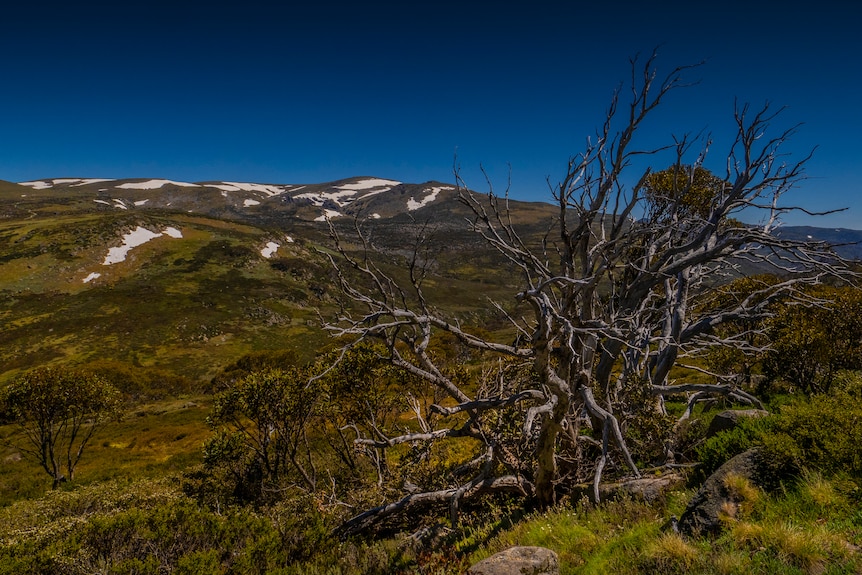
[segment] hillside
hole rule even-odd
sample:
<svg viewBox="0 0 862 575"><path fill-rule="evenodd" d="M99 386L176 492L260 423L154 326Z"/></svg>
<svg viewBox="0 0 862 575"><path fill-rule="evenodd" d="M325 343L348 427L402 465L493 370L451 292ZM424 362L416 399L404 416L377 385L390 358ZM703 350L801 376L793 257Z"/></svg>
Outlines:
<svg viewBox="0 0 862 575"><path fill-rule="evenodd" d="M488 311L488 298L509 305L517 281L499 254L466 227L469 210L456 199L456 187L440 182L412 184L374 177L359 177L319 184L269 184L217 181L192 183L158 179L45 179L17 184L0 181L0 305L4 326L0 339L0 382L37 365L54 362L116 361L145 368L165 370L203 383L236 358L251 351L288 348L309 359L329 340L319 329L318 311L327 314L336 310L338 291L326 253L330 245L329 222L348 239L359 221L374 249L384 254L380 264L396 275L403 260L410 257L420 234L429 241L423 262L431 271L425 283L438 305L462 319L493 329L506 327L501 318ZM526 240L538 245L557 212L551 204L510 201L520 231ZM857 259L862 231L784 227L780 234L795 238L814 237L839 244L843 254Z"/></svg>
<svg viewBox="0 0 862 575"><path fill-rule="evenodd" d="M250 351L288 348L309 359L329 340L319 329L319 313L334 313L338 291L329 261L324 254L330 244L327 217L348 236L356 216L365 217L372 243L394 264L409 256L419 230L430 236L436 260L426 262L436 271L427 280L436 285L435 296L456 313L475 318L488 296L511 299L498 257L464 228L466 209L454 200L455 187L436 183L413 185L372 178L358 178L323 184L295 186L225 182L194 184L156 180L53 179L22 184L0 183L0 310L5 324L0 339L0 382L34 366L54 362L116 361L150 369L161 369L205 382L233 360ZM545 228L549 206L531 206L531 225Z"/></svg>
<svg viewBox="0 0 862 575"><path fill-rule="evenodd" d="M427 450L392 439L389 478L352 456L363 448L342 430L372 429L382 437L424 428L420 400L439 402L437 393L373 363L382 349L356 347L327 379L292 378L294 372L262 369L268 363L290 367L290 352L306 360L333 343L320 328L320 318L340 311L330 229L337 230L346 249L357 257L364 249L352 230L359 224L381 270L404 282L404 263L415 256L426 272L423 285L431 313L512 339L506 319L487 299L519 318L513 297L521 277L465 223L470 213L445 183L407 184L365 177L312 185L65 179L0 185L0 389L19 372L54 362L90 365L120 383L126 400L121 418L97 430L74 480L49 493L43 469L19 447L20 432L11 419L0 420L0 573L169 572L327 572L364 573L462 573L468 565L510 545L542 545L558 552L565 572L772 573L859 572L858 458L860 378L844 374L833 395L806 397L776 385L771 416L756 417L725 434L709 437L712 419L731 402L687 404L683 395L669 394L662 417L639 395L622 411L644 480L659 480L668 489L654 501L631 495L593 506L586 498L603 428L581 417L558 499L546 510L519 507L517 495L503 494L486 507L464 500L460 525L440 523L436 508L410 510L411 515L345 541L339 539L355 512L420 484L446 487L476 460L454 433ZM774 493L741 476L724 484L738 496L722 537L680 536L663 528L685 513L704 465L710 470L751 446L765 447L782 488ZM247 396L250 403L284 410L258 428L266 439L276 433L273 421L300 425L310 469L328 477L305 492L292 474L278 483L262 483L258 458L232 443L257 416L230 402ZM488 389L530 385L532 375L508 370L491 380L477 362L487 351L452 356L455 376L478 386L478 402L489 406ZM516 457L513 469L538 453L514 410L479 423L483 432ZM511 202L518 236L528 245L539 246L557 211L550 204ZM853 231L782 228L784 234L846 242ZM623 465L612 457L605 478L622 478ZM247 485L261 486L253 505ZM676 442L669 463L666 437ZM429 248L416 253L417 237ZM273 352L238 359L254 350Z"/></svg>

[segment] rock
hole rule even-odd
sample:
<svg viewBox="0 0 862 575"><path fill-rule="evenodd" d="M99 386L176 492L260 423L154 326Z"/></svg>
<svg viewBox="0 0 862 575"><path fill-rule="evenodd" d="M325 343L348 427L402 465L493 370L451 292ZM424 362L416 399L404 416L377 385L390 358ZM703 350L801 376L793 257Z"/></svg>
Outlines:
<svg viewBox="0 0 862 575"><path fill-rule="evenodd" d="M624 494L649 502L653 502L659 499L670 490L684 483L685 477L678 473L673 472L660 475L645 476L635 479L628 480L624 482L600 485L600 496L605 500Z"/></svg>
<svg viewBox="0 0 862 575"><path fill-rule="evenodd" d="M622 497L628 497L651 503L661 499L669 491L685 483L686 477L680 473L672 471L659 475L649 475L613 483L602 483L599 488L599 496L602 502ZM585 498L595 501L594 484L584 484L571 485L570 498L575 501Z"/></svg>
<svg viewBox="0 0 862 575"><path fill-rule="evenodd" d="M734 514L742 501L739 494L732 491L726 484L726 480L731 474L745 478L756 485L760 454L760 448L754 448L736 456L729 460L710 476L690 502L678 522L679 533L690 536L718 533L722 527L722 516Z"/></svg>
<svg viewBox="0 0 862 575"><path fill-rule="evenodd" d="M24 458L23 457L20 452L14 452L4 458L4 462L9 463L15 463L20 461Z"/></svg>
<svg viewBox="0 0 862 575"><path fill-rule="evenodd" d="M739 423L741 419L746 418L763 417L769 415L769 412L757 409L749 409L745 410L730 410L724 411L715 415L706 433L707 438L711 437L722 431L735 428Z"/></svg>
<svg viewBox="0 0 862 575"><path fill-rule="evenodd" d="M496 554L474 565L467 571L467 575L559 575L559 561L555 552L542 547L513 547L502 552Z"/></svg>
<svg viewBox="0 0 862 575"><path fill-rule="evenodd" d="M669 520L664 523L660 528L661 533L679 533L679 519L675 516L671 516Z"/></svg>

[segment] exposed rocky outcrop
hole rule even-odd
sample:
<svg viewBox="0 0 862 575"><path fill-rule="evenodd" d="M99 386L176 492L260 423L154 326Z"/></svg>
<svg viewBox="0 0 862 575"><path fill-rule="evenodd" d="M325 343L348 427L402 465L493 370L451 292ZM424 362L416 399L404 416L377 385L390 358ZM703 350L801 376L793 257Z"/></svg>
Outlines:
<svg viewBox="0 0 862 575"><path fill-rule="evenodd" d="M722 431L733 429L745 418L752 418L763 417L769 415L768 411L757 409L747 409L745 410L728 410L718 413L713 419L706 433L707 438L711 437Z"/></svg>
<svg viewBox="0 0 862 575"><path fill-rule="evenodd" d="M559 561L555 552L542 547L513 547L494 555L474 565L467 571L467 575L559 575Z"/></svg>
<svg viewBox="0 0 862 575"><path fill-rule="evenodd" d="M754 448L736 456L729 460L710 476L690 502L678 522L678 531L685 535L693 536L718 533L722 527L722 516L733 516L743 501L739 492L730 487L728 479L734 476L747 480L753 484L757 485L761 449Z"/></svg>

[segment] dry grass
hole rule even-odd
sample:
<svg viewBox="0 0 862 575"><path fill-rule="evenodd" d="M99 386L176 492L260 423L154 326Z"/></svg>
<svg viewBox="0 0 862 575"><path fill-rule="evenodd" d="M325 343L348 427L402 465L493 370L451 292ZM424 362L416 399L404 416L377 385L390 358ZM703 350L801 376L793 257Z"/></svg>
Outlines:
<svg viewBox="0 0 862 575"><path fill-rule="evenodd" d="M657 572L686 572L702 562L703 558L701 551L677 533L666 533L657 538L644 550L644 554L653 564Z"/></svg>

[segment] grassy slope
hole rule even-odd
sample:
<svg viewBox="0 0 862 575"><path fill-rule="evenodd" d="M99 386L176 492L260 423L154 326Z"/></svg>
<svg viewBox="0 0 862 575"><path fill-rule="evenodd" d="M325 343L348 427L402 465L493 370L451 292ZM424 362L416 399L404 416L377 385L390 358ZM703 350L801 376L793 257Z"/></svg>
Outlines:
<svg viewBox="0 0 862 575"><path fill-rule="evenodd" d="M96 432L86 449L76 472L76 482L65 487L69 489L115 478L147 479L183 471L199 463L203 441L211 434L206 422L211 400L207 397L186 398L176 398L130 406L121 421L109 423ZM0 441L0 507L20 500L40 497L50 490L50 479L34 460ZM15 425L0 426L0 440L6 438L17 442L24 441Z"/></svg>
<svg viewBox="0 0 862 575"><path fill-rule="evenodd" d="M839 479L827 480L816 474L809 474L795 487L769 496L753 488L747 495L747 511L727 521L727 530L716 539L699 538L688 539L661 529L671 515L680 515L693 491L672 492L666 501L651 505L630 501L611 502L598 507L578 503L527 517L512 525L504 522L501 530L499 521L481 525L456 545L466 550L478 546L470 555L469 564L512 545L539 545L555 550L561 559L561 573L578 575L613 573L622 575L644 573L716 574L768 574L859 573L862 566L858 545L862 542L862 517L857 508L854 484ZM496 529L500 531L490 537L485 536Z"/></svg>
<svg viewBox="0 0 862 575"><path fill-rule="evenodd" d="M271 212L264 227L185 213L154 210L122 210L93 202L92 192L37 190L0 181L0 320L5 328L0 333L0 386L20 371L51 362L83 363L103 359L166 370L203 382L243 354L254 350L290 348L309 359L328 339L319 329L318 312L333 314L337 288L328 261L316 249L330 242L326 227ZM465 208L454 203L431 214L427 223L404 216L372 223L373 246L382 250L381 267L403 280L403 259L410 256L416 234L431 232L431 271L423 284L435 305L464 320L493 329L508 329L495 312L488 312L488 298L512 308L517 279L498 254L465 230ZM171 226L183 231L182 239L163 236L131 250L124 262L102 265L109 248L122 244L122 236L140 225L157 232ZM522 217L527 235L533 238L547 227L548 210L527 206ZM273 239L283 246L272 260L263 259L259 250ZM82 281L94 272L102 276L87 283ZM292 244L285 241L286 233L298 240ZM343 231L351 227L345 218L340 225Z"/></svg>
<svg viewBox="0 0 862 575"><path fill-rule="evenodd" d="M176 214L142 215L84 213L23 220L0 220L0 314L5 328L0 335L0 360L6 380L20 370L53 361L84 362L105 357L141 366L155 366L198 379L206 379L239 356L252 350L297 347L303 356L311 355L323 336L316 329L316 307L327 304L310 288L322 282L327 274L319 256L296 244L286 244L277 257L294 261L294 268L314 266L318 273L311 275L284 265L278 269L258 253L273 234L250 226ZM183 239L162 236L132 250L124 262L102 266L109 247L119 245L123 234L141 225L156 231L172 225L183 232ZM103 275L88 283L82 282L92 271Z"/></svg>
<svg viewBox="0 0 862 575"><path fill-rule="evenodd" d="M367 542L337 542L326 535L326 524L300 519L310 511L288 506L259 511L234 509L210 510L198 508L180 493L175 479L115 479L69 491L53 492L41 499L20 502L0 510L0 573L32 572L51 573L60 565L77 566L66 573L92 572L97 565L101 572L158 572L159 567L185 573L276 573L400 574L413 573L458 574L469 565L512 545L541 545L558 552L563 575L660 573L665 574L859 574L862 564L858 546L862 541L862 520L852 483L809 474L797 486L770 496L753 489L747 489L745 511L727 521L727 530L716 539L688 539L661 530L669 515L681 513L691 491L675 491L664 501L652 505L626 500L594 506L583 502L567 503L546 512L528 515L499 512L467 519L466 525L426 551L418 551L405 537Z"/></svg>

